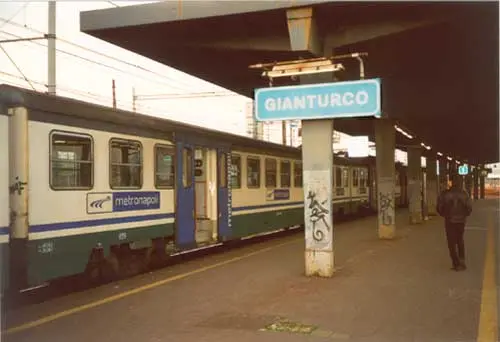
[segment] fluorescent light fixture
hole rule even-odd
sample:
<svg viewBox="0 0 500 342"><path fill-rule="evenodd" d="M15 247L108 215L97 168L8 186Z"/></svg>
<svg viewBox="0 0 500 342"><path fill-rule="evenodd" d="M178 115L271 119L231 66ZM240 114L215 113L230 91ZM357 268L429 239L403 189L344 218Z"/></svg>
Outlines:
<svg viewBox="0 0 500 342"><path fill-rule="evenodd" d="M431 148L431 147L427 145L422 142L421 141L421 146L428 150L432 149Z"/></svg>
<svg viewBox="0 0 500 342"><path fill-rule="evenodd" d="M456 164L460 164L462 163L458 160L456 160Z"/></svg>
<svg viewBox="0 0 500 342"><path fill-rule="evenodd" d="M450 161L452 161L452 158L448 156L447 159Z"/></svg>
<svg viewBox="0 0 500 342"><path fill-rule="evenodd" d="M340 71L345 69L343 65L339 63L335 64L328 60L324 61L305 63L301 63L286 65L281 65L275 66L269 71L264 71L261 76L272 78L283 77L287 77L299 75L315 74L319 73L330 72L335 72Z"/></svg>
<svg viewBox="0 0 500 342"><path fill-rule="evenodd" d="M410 139L413 139L413 136L403 130L403 129L396 125L394 125L394 126L396 130L397 131L403 135Z"/></svg>
<svg viewBox="0 0 500 342"><path fill-rule="evenodd" d="M442 156L444 155L440 152L437 152L437 155Z"/></svg>

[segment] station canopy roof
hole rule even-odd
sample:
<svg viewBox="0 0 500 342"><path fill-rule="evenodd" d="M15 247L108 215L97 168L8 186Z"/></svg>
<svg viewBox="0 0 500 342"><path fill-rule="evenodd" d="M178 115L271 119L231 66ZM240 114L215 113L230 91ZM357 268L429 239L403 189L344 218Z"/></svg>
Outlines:
<svg viewBox="0 0 500 342"><path fill-rule="evenodd" d="M472 164L498 162L499 158L498 2L445 2L367 2L359 3L316 0L312 1L172 1L91 11L81 13L81 31L164 64L252 98L255 88L268 87L268 81L262 78L260 72L247 68L252 64L313 57L307 52L291 51L286 12L287 8L309 5L313 7L315 20L320 37L330 44L334 53L366 52L366 78L381 78L383 111L416 138L411 140L397 133L397 147L423 142L433 148L426 153L441 153ZM374 139L373 119L335 119L335 129L351 135L367 135ZM345 61L346 72L339 75L339 79L355 79L359 78L357 61ZM286 84L294 84L289 78Z"/></svg>

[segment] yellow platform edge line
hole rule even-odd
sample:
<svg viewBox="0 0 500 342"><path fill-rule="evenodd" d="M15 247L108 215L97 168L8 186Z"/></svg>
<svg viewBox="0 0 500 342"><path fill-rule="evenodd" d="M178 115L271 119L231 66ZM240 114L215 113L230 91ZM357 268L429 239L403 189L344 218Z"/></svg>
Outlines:
<svg viewBox="0 0 500 342"><path fill-rule="evenodd" d="M495 234L492 213L490 211L488 218L488 229L485 256L483 278L478 333L477 342L498 342L498 310L496 278L496 264L495 241Z"/></svg>
<svg viewBox="0 0 500 342"><path fill-rule="evenodd" d="M293 240L278 244L274 246L264 248L236 257L203 267L187 272L135 288L131 290L127 291L85 304L76 307L43 317L39 319L13 327L2 332L4 336L9 335L37 327L56 320L65 317L96 307L113 302L126 297L178 280L200 273L248 258L280 247L300 241L300 239L293 239Z"/></svg>

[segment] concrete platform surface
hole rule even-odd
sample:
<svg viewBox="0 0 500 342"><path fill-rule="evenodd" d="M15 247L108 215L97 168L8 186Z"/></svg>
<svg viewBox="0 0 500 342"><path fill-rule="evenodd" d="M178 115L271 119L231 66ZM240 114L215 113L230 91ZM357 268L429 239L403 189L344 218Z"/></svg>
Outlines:
<svg viewBox="0 0 500 342"><path fill-rule="evenodd" d="M473 213L467 224L465 237L468 269L463 272L451 271L442 218L434 217L420 225L409 226L407 210L400 211L397 216L397 238L390 241L377 239L375 217L336 225L336 275L327 279L304 277L304 242L302 233L209 256L172 267L22 309L7 315L8 328L1 341L73 341L155 342L160 341L354 341L472 341L495 342L498 335L497 312L497 279L495 275L498 257L494 254L498 247L499 200L479 200L474 202Z"/></svg>

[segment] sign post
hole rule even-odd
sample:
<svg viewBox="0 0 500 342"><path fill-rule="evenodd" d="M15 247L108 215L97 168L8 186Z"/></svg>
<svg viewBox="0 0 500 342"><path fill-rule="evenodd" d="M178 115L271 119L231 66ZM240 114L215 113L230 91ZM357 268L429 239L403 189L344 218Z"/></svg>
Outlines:
<svg viewBox="0 0 500 342"><path fill-rule="evenodd" d="M381 90L380 79L356 80L358 81L318 83L305 85L262 88L255 90L255 117L257 121L302 120L302 146L305 242L305 273L309 276L315 275L330 277L334 274L334 230L332 216L333 170L333 143L332 139L333 129L333 119L364 117L381 117ZM305 61L290 62L288 74L305 75L321 72L312 68L307 68ZM324 72L332 72L342 69L340 65L333 66ZM283 61L280 65L280 72L284 72ZM311 64L318 63L315 59ZM300 70L306 70L301 74ZM271 77L270 72L266 76ZM326 67L323 62L322 67Z"/></svg>

